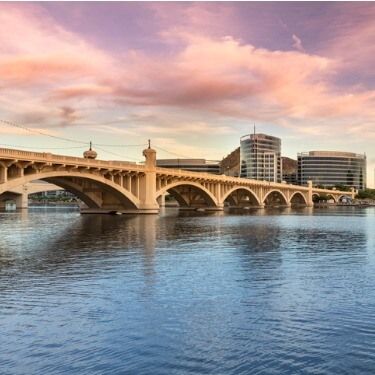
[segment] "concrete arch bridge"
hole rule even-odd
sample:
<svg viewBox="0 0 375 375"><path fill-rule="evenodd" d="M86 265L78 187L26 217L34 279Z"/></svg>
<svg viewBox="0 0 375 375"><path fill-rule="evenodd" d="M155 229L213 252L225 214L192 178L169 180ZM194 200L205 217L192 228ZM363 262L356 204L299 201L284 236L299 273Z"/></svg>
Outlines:
<svg viewBox="0 0 375 375"><path fill-rule="evenodd" d="M11 190L4 193L0 195L0 210L5 208L7 203L14 203L17 208L28 208L28 203L29 195L44 192L57 191L64 190L61 187L53 184L42 181L33 181L16 187Z"/></svg>
<svg viewBox="0 0 375 375"><path fill-rule="evenodd" d="M156 167L156 151L150 148L144 150L145 164L138 164L129 162L97 160L88 156L83 158L1 148L0 153L0 201L10 193L14 192L32 181L41 180L54 184L74 194L86 204L90 212L105 212L112 211L144 213L157 213L167 192L177 200L181 208L221 210L226 206L243 207L305 206L313 206L313 195L325 194L337 201L345 195L354 198L356 191L347 192L314 188L311 182L306 186L270 182L196 172Z"/></svg>

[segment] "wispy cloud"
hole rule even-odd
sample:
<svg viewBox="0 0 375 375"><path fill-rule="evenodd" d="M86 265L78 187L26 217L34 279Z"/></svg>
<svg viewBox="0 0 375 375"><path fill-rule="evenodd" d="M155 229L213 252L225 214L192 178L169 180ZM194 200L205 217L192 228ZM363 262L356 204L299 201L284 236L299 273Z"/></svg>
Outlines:
<svg viewBox="0 0 375 375"><path fill-rule="evenodd" d="M302 52L304 52L304 48L302 44L302 42L300 38L294 34L293 33L292 37L294 44L293 42L293 47L298 50Z"/></svg>

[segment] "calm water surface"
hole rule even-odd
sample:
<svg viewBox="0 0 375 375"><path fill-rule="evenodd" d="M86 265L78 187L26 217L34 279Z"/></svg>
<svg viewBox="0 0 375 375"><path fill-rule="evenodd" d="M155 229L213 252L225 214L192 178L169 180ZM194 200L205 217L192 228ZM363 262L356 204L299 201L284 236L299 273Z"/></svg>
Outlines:
<svg viewBox="0 0 375 375"><path fill-rule="evenodd" d="M77 211L47 210L0 214L0 374L288 374L375 374L375 211L371 209L346 209L311 210L259 211L242 215L214 214L178 215L174 210L159 216L80 216Z"/></svg>

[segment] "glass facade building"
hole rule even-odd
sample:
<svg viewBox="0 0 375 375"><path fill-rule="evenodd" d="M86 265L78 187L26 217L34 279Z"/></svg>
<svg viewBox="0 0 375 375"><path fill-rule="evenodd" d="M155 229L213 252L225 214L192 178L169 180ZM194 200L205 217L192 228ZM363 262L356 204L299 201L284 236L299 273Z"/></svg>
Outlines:
<svg viewBox="0 0 375 375"><path fill-rule="evenodd" d="M281 154L281 142L280 138L275 137L264 134L250 134L241 137L240 142L241 177L252 179L269 181L272 182L281 182L282 177Z"/></svg>
<svg viewBox="0 0 375 375"><path fill-rule="evenodd" d="M331 187L339 185L354 187L360 190L366 188L366 155L346 152L322 151L312 151L298 154L298 170L297 177L299 185L307 185L307 180L312 180L314 185L318 185L326 187Z"/></svg>

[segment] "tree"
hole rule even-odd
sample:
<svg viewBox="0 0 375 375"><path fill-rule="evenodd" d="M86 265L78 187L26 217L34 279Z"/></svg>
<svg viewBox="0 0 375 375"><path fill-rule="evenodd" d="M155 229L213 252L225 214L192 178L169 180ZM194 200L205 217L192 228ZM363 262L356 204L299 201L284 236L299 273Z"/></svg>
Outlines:
<svg viewBox="0 0 375 375"><path fill-rule="evenodd" d="M325 194L321 194L318 196L314 196L313 202L314 200L314 202L327 201L331 198Z"/></svg>
<svg viewBox="0 0 375 375"><path fill-rule="evenodd" d="M343 191L347 191L347 192L351 191L351 187L339 184L334 186L336 189L337 190Z"/></svg>
<svg viewBox="0 0 375 375"><path fill-rule="evenodd" d="M361 199L375 199L375 189L366 189L359 191L357 195L356 194L356 198Z"/></svg>

